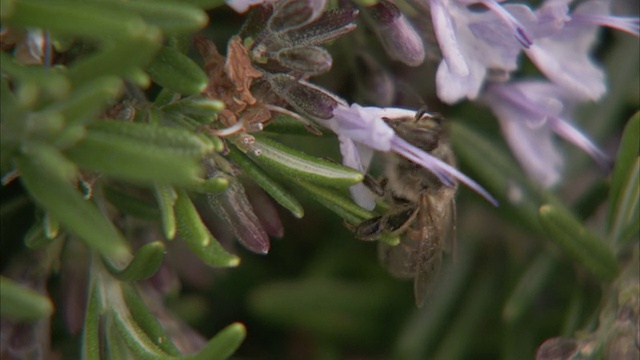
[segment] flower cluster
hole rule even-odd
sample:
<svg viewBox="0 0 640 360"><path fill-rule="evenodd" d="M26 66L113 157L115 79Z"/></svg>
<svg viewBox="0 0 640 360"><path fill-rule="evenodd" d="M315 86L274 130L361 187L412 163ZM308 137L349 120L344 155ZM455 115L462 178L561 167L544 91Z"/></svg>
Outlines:
<svg viewBox="0 0 640 360"><path fill-rule="evenodd" d="M503 4L494 0L411 0L407 2L425 16L412 16L415 27L393 2L382 0L375 5L362 7L366 20L391 58L411 66L421 65L426 57L424 43L429 43L429 31L417 30L421 28L431 28L442 56L436 75L437 96L444 102L451 104L467 99L481 102L489 107L498 117L507 141L527 172L543 186L552 186L560 181L563 164L563 158L554 145L551 135L555 133L583 149L605 168L608 162L605 155L583 134L571 125L571 111L579 102L599 100L606 92L605 75L590 55L599 27L608 27L639 36L639 18L614 16L610 14L610 2L605 0L592 0L573 3L573 0L547 0L535 8L522 4ZM354 136L353 119L359 119L355 140L378 150L389 151L388 139L382 136L384 125L379 121L373 122L367 119L376 112L363 112L354 106L346 125L330 125L342 138ZM548 80L510 78L518 70L522 54L526 55ZM250 3L230 0L230 5L237 9L246 10ZM350 155L345 162L358 169L367 168ZM340 112L333 120L344 121L344 112ZM343 142L343 149L353 148ZM449 181L440 175L444 183Z"/></svg>
<svg viewBox="0 0 640 360"><path fill-rule="evenodd" d="M525 5L502 5L494 1L432 0L428 2L435 32L443 57L438 68L436 79L438 97L449 104L465 99L478 100L489 106L499 119L504 133L515 154L529 174L543 186L552 186L560 180L563 161L552 141L551 134L556 133L583 149L599 163L606 166L607 159L588 138L570 124L570 109L579 102L599 100L606 91L605 75L591 58L590 50L594 46L598 28L603 25L639 36L638 19L613 16L609 14L610 2L601 0L585 1L572 8L570 0L547 0L534 10ZM518 62L521 52L525 54L549 80L521 79L508 81L511 73L518 69ZM491 11L480 12L470 5L480 4Z"/></svg>

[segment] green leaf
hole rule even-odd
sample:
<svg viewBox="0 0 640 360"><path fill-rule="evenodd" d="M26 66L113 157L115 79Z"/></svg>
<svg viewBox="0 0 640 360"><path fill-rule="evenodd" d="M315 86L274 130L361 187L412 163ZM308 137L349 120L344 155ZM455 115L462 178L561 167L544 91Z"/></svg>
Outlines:
<svg viewBox="0 0 640 360"><path fill-rule="evenodd" d="M193 32L202 28L207 24L208 18L206 13L200 9L180 1L175 2L163 1L128 1L126 2L118 1L109 2L109 7L115 9L125 12L139 15L147 24L156 26L162 30L165 34L179 34Z"/></svg>
<svg viewBox="0 0 640 360"><path fill-rule="evenodd" d="M153 80L155 82L164 87L181 94L199 94L205 89L208 83L208 78L203 69L187 56L183 54L175 48L164 46L158 53L147 69Z"/></svg>
<svg viewBox="0 0 640 360"><path fill-rule="evenodd" d="M4 0L0 1L0 19L4 20L12 16L15 9L15 6L16 0Z"/></svg>
<svg viewBox="0 0 640 360"><path fill-rule="evenodd" d="M44 218L43 219L43 223L44 233L47 238L52 239L56 238L59 234L60 229L59 228L59 223L49 212L45 212Z"/></svg>
<svg viewBox="0 0 640 360"><path fill-rule="evenodd" d="M155 274L163 262L166 251L164 244L160 240L146 244L138 249L132 260L130 262L125 268L121 269L115 264L107 258L103 258L106 268L113 276L119 280L128 282L144 280Z"/></svg>
<svg viewBox="0 0 640 360"><path fill-rule="evenodd" d="M53 312L54 307L50 299L34 290L21 285L10 279L0 275L0 314L4 317L10 318L19 321L33 321L50 316Z"/></svg>
<svg viewBox="0 0 640 360"><path fill-rule="evenodd" d="M52 156L44 156L39 152L34 152L24 156L20 156L15 159L21 174L21 178L23 183L36 202L47 211L55 215L62 225L78 236L92 248L105 255L118 259L126 256L129 252L125 241L112 224L104 217L93 203L86 201L65 176L60 174L49 161ZM48 150L49 155L56 153ZM62 159L62 155L57 155Z"/></svg>
<svg viewBox="0 0 640 360"><path fill-rule="evenodd" d="M610 194L610 203L608 220L609 236L612 241L618 243L622 240L620 236L624 231L624 228L631 223L637 223L639 202L639 186L640 158L638 154L638 145L640 142L640 111L630 119L625 128L618 153L611 181Z"/></svg>
<svg viewBox="0 0 640 360"><path fill-rule="evenodd" d="M159 31L155 28L148 28L135 35L124 40L107 44L100 51L89 56L73 64L70 68L68 73L73 82L78 85L103 76L112 76L127 77L134 80L147 77L141 70L148 65L157 51L160 47L161 35Z"/></svg>
<svg viewBox="0 0 640 360"><path fill-rule="evenodd" d="M197 354L184 357L184 359L199 360L221 360L228 359L239 347L246 336L246 327L241 323L232 323L216 334Z"/></svg>
<svg viewBox="0 0 640 360"><path fill-rule="evenodd" d="M244 155L236 148L234 148L229 152L228 157L250 177L264 190L281 205L290 211L296 218L302 218L304 214L304 210L298 201L293 196L277 183L270 178L266 173Z"/></svg>
<svg viewBox="0 0 640 360"><path fill-rule="evenodd" d="M318 185L303 181L297 180L295 183L304 189L318 202L336 214L351 225L356 225L377 215L367 210L360 207L349 198L335 191L335 189L325 188ZM379 240L389 245L394 246L399 244L400 240L399 235L382 234Z"/></svg>
<svg viewBox="0 0 640 360"><path fill-rule="evenodd" d="M358 206L352 200L330 188L325 188L318 185L303 181L297 180L296 183L307 191L313 198L349 223L353 224L357 224L367 219L374 217L376 215L371 212Z"/></svg>
<svg viewBox="0 0 640 360"><path fill-rule="evenodd" d="M267 127L265 127L264 131L280 135L287 134L293 135L314 136L330 136L331 132L327 131L323 132L314 125L309 122L309 124L305 124L299 120L286 115L276 115L269 123Z"/></svg>
<svg viewBox="0 0 640 360"><path fill-rule="evenodd" d="M100 351L100 321L102 309L101 299L102 295L97 285L96 287L96 281L92 281L89 290L87 305L82 336L82 360L101 360Z"/></svg>
<svg viewBox="0 0 640 360"><path fill-rule="evenodd" d="M516 218L513 222L535 231L542 232L536 219L539 206L544 199L551 201L551 197L529 181L513 158L508 156L505 148L501 148L485 137L481 136L462 124L455 122L451 124L452 140L456 153L462 163L470 167L476 181L486 187L489 192L497 196L501 206L496 210L509 218Z"/></svg>
<svg viewBox="0 0 640 360"><path fill-rule="evenodd" d="M280 172L284 175L291 178L304 180L319 184L334 186L344 186L353 185L363 180L363 175L356 170L310 156L264 137L260 137L250 146L253 151L249 152L250 157L256 162L266 167Z"/></svg>
<svg viewBox="0 0 640 360"><path fill-rule="evenodd" d="M504 306L502 316L505 321L510 323L514 323L521 319L524 314L528 311L549 280L551 280L551 275L555 267L556 263L555 259L550 255L546 253L542 253L532 262L526 271L519 280L515 288L509 296Z"/></svg>
<svg viewBox="0 0 640 360"><path fill-rule="evenodd" d="M53 104L45 109L59 112L64 116L67 126L83 124L94 119L103 112L105 107L117 97L122 89L123 83L119 78L112 76L104 76L86 83L74 89L71 93L68 98Z"/></svg>
<svg viewBox="0 0 640 360"><path fill-rule="evenodd" d="M52 239L48 238L45 234L44 227L42 223L37 223L31 227L25 236L24 241L25 245L30 249L39 249L44 247L52 242Z"/></svg>
<svg viewBox="0 0 640 360"><path fill-rule="evenodd" d="M189 130L164 126L159 126L140 123L136 123L121 121L98 121L89 126L90 133L110 134L122 136L134 140L143 144L163 147L174 152L187 155L200 156L205 154L214 150L210 142L204 140Z"/></svg>
<svg viewBox="0 0 640 360"><path fill-rule="evenodd" d="M445 337L439 341L435 354L428 358L439 359L461 359L467 354L474 354L470 345L474 343L474 339L479 336L478 331L483 328L481 326L493 303L493 290L495 286L494 282L497 274L484 274L480 278L476 279L470 287L469 292L465 297L457 314L448 319L448 331Z"/></svg>
<svg viewBox="0 0 640 360"><path fill-rule="evenodd" d="M97 40L120 40L135 37L150 31L150 27L146 25L140 17L133 13L113 8L111 2L65 1L66 0L53 1L21 0L15 2L15 11L11 17L7 19L10 24L36 28L44 28L58 35L81 36Z"/></svg>
<svg viewBox="0 0 640 360"><path fill-rule="evenodd" d="M44 94L49 97L56 99L61 99L67 96L71 90L71 83L65 75L51 69L47 69L40 67L27 66L16 63L15 59L4 52L0 52L0 69L5 76L9 76L14 82L18 82L18 88L26 86L32 87L34 92L33 96L19 96L13 99L18 101L23 105L31 105L36 99L40 95ZM3 103L3 112L5 106L12 103L10 96L13 92L7 86L3 91L2 97ZM24 89L18 89L16 94L24 94ZM25 99L31 99L26 102Z"/></svg>
<svg viewBox="0 0 640 360"><path fill-rule="evenodd" d="M229 184L229 180L225 178L220 177L214 178L205 179L189 185L187 189L197 192L205 194L215 194L224 191L228 188Z"/></svg>
<svg viewBox="0 0 640 360"><path fill-rule="evenodd" d="M156 199L161 211L163 228L166 239L174 239L176 232L176 220L174 206L177 198L177 194L174 188L168 185L156 184L154 186L154 191Z"/></svg>
<svg viewBox="0 0 640 360"><path fill-rule="evenodd" d="M225 104L220 100L211 99L203 96L191 96L161 107L162 112L174 114L193 115L200 115L208 117L209 122L213 121L219 111L223 110L225 108Z"/></svg>
<svg viewBox="0 0 640 360"><path fill-rule="evenodd" d="M136 359L151 360L158 360L175 358L165 352L152 341L136 322L129 318L125 315L118 312L114 309L113 309L107 313L112 322L112 326L116 329L116 333L132 352Z"/></svg>
<svg viewBox="0 0 640 360"><path fill-rule="evenodd" d="M106 199L119 210L126 214L145 220L158 220L160 217L160 213L154 204L146 201L135 196L131 195L120 189L107 185L102 189Z"/></svg>
<svg viewBox="0 0 640 360"><path fill-rule="evenodd" d="M119 178L146 183L161 183L192 184L198 182L201 170L197 148L189 147L180 147L180 145L168 143L163 145L154 143L159 139L158 133L162 133L166 131L150 126L146 126L148 135L146 139L134 136L109 132L102 129L90 129L84 139L65 152L67 156L81 167Z"/></svg>
<svg viewBox="0 0 640 360"><path fill-rule="evenodd" d="M179 234L185 241L189 247L201 260L210 265L216 267L235 267L240 263L240 259L236 256L227 252L212 235L203 223L198 213L186 192L182 190L178 190L178 198L175 205L175 211Z"/></svg>
<svg viewBox="0 0 640 360"><path fill-rule="evenodd" d="M143 300L133 284L122 284L121 286L124 299L133 319L146 334L153 343L165 352L171 355L181 355L171 339L164 330L156 317L150 310Z"/></svg>
<svg viewBox="0 0 640 360"><path fill-rule="evenodd" d="M181 0L185 3L188 3L197 6L206 10L206 9L210 9L221 6L225 4L225 0Z"/></svg>
<svg viewBox="0 0 640 360"><path fill-rule="evenodd" d="M539 211L539 218L541 225L553 242L577 262L583 266L603 281L610 281L618 274L618 267L616 259L611 249L603 241L583 227L581 223L570 213L566 210L557 206L549 205L542 205Z"/></svg>
<svg viewBox="0 0 640 360"><path fill-rule="evenodd" d="M303 329L321 337L329 337L333 339L356 338L367 338L372 334L376 324L381 320L380 314L384 304L388 303L390 295L379 283L368 283L360 281L339 281L320 278L310 278L299 281L286 281L268 283L253 291L250 298L250 309L261 318L271 323L275 323L287 327Z"/></svg>
<svg viewBox="0 0 640 360"><path fill-rule="evenodd" d="M207 131L202 131L204 125L189 117L178 114L167 113L161 112L157 109L152 109L150 113L161 116L165 114L170 121L178 126L186 129L191 131L192 133L201 138L201 140L212 144L214 152L220 152L224 150L225 146L221 139Z"/></svg>

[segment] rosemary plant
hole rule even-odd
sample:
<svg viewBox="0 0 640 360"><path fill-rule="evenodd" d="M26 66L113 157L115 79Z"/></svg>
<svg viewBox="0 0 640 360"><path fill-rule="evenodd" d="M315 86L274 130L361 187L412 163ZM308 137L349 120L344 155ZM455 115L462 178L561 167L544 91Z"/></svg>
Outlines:
<svg viewBox="0 0 640 360"><path fill-rule="evenodd" d="M398 0L394 1L232 0L1 0L0 63L1 208L1 355L3 359L216 359L237 358L552 359L637 359L640 351L639 218L640 199L639 26L636 8L616 0L556 0L501 3L494 0ZM376 246L382 263L396 276L414 278L415 287L392 277L376 259ZM397 183L416 181L415 196Z"/></svg>

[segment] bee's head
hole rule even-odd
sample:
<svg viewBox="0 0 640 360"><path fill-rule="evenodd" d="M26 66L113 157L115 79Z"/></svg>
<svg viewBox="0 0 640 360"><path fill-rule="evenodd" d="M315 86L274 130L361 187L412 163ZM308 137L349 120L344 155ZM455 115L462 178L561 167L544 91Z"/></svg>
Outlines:
<svg viewBox="0 0 640 360"><path fill-rule="evenodd" d="M425 151L430 152L438 147L438 143L442 135L442 124L443 118L440 114L434 113L429 113L423 110L419 110L414 118L384 119L394 130L396 134L411 144Z"/></svg>

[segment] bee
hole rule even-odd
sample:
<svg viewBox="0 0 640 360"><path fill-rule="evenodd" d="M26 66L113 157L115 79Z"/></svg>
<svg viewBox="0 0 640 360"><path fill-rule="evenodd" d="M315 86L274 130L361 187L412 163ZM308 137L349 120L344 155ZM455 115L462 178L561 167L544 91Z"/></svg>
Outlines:
<svg viewBox="0 0 640 360"><path fill-rule="evenodd" d="M380 242L378 250L379 259L392 275L401 278L413 279L415 300L418 307L423 305L427 292L440 270L444 251L450 251L455 246L456 228L456 219L455 196L457 186L451 187L446 186L430 171L396 154L385 153L385 179L377 185L370 187L374 193L384 196L391 206L386 214L366 220L355 227L355 233L358 238L365 240L375 240L383 234L399 235L401 240L397 246L391 246ZM395 131L402 139L455 167L455 160L448 136L443 127L441 117L421 111L413 118L384 119Z"/></svg>

